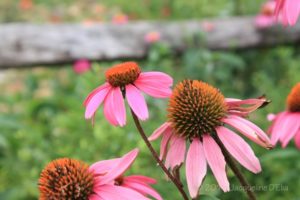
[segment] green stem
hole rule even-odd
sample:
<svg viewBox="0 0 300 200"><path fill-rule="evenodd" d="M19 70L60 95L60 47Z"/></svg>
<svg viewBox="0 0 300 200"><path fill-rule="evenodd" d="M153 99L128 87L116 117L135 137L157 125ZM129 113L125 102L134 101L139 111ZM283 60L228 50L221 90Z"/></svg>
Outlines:
<svg viewBox="0 0 300 200"><path fill-rule="evenodd" d="M133 111L131 109L131 113L136 126L140 134L146 145L150 151L152 155L158 164L162 169L164 172L168 177L174 184L177 188L178 190L181 194L184 200L188 200L188 197L183 189L182 185L179 180L176 179L169 171L165 166L163 162L160 159L157 153L149 141L139 121L139 120Z"/></svg>
<svg viewBox="0 0 300 200"><path fill-rule="evenodd" d="M251 189L251 185L248 182L244 176L240 171L237 166L235 162L217 135L214 135L214 138L217 143L221 149L227 163L238 179L241 185L242 185L248 196L249 200L256 200L256 197L254 193Z"/></svg>

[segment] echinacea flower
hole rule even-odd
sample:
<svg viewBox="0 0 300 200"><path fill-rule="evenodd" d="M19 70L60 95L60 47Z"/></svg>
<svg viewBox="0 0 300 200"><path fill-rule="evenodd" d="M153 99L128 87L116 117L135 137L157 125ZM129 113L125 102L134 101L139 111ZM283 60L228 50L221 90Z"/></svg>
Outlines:
<svg viewBox="0 0 300 200"><path fill-rule="evenodd" d="M155 31L152 31L148 33L144 36L144 41L149 44L155 43L156 42L160 40L161 36L159 32Z"/></svg>
<svg viewBox="0 0 300 200"><path fill-rule="evenodd" d="M186 173L188 188L192 198L196 198L203 179L207 172L207 164L209 165L219 185L223 191L229 191L229 183L226 174L226 162L220 148L214 138L218 137L230 154L242 165L253 173L257 173L261 171L261 165L250 146L239 136L231 129L236 130L255 142L267 148L271 147L269 139L265 133L257 126L244 118L250 113L267 103L264 98L242 100L229 98L225 99L221 92L209 84L196 80L184 80L176 86L170 98L168 110L168 121L156 130L148 139L152 141L162 136L160 151L160 158L165 160L166 167L173 169L181 165L185 159L186 164ZM188 150L187 143L190 143ZM187 154L185 158L186 150Z"/></svg>
<svg viewBox="0 0 300 200"><path fill-rule="evenodd" d="M40 200L58 199L87 200L127 200L131 199L140 200L149 200L148 195L158 200L162 200L161 196L149 185L156 183L156 180L145 176L135 175L125 177L123 174L132 165L138 154L138 150L136 149L123 156L124 157L108 160L100 161L90 166L78 160L67 158L63 158L55 160L49 163L42 172L39 181Z"/></svg>
<svg viewBox="0 0 300 200"><path fill-rule="evenodd" d="M284 111L279 113L274 117L272 118L273 122L270 128L269 127L269 131L271 135L271 141L274 146L278 141L280 141L283 148L287 146L291 139L293 138L295 139L295 143L297 148L300 149L300 83L297 83L292 89L290 93L287 98L287 109Z"/></svg>
<svg viewBox="0 0 300 200"><path fill-rule="evenodd" d="M130 107L140 120L146 120L148 117L148 109L144 98L141 91L153 97L160 98L165 98L171 96L171 87L173 83L173 79L167 74L160 72L141 72L141 70L137 63L133 62L124 62L108 69L105 74L106 78L106 83L97 88L89 94L84 103L86 108L85 117L87 119L93 118L98 107L104 102L104 114L107 120L113 125L125 126L126 122L126 111L123 97L126 98Z"/></svg>
<svg viewBox="0 0 300 200"><path fill-rule="evenodd" d="M122 25L127 24L128 22L128 16L124 14L120 14L122 13L118 14L117 14L113 16L112 21L113 24Z"/></svg>
<svg viewBox="0 0 300 200"><path fill-rule="evenodd" d="M299 16L300 12L300 1L298 0L276 0L276 4L275 15L278 17L281 13L282 17L282 23L285 25L291 25L291 26L295 25Z"/></svg>
<svg viewBox="0 0 300 200"><path fill-rule="evenodd" d="M73 68L74 72L78 74L82 74L90 70L91 68L91 64L88 60L84 59L79 59L81 60L78 60L74 63Z"/></svg>
<svg viewBox="0 0 300 200"><path fill-rule="evenodd" d="M259 15L256 16L255 21L255 25L260 28L264 28L269 27L277 23L277 21L275 17L274 16L275 9L276 5L276 2L272 0L270 0L263 4L263 5L259 14Z"/></svg>

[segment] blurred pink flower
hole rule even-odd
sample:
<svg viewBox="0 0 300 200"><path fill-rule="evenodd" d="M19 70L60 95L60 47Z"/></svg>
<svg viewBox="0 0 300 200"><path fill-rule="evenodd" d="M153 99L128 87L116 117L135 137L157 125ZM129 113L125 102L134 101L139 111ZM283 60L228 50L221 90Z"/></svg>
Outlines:
<svg viewBox="0 0 300 200"><path fill-rule="evenodd" d="M214 30L215 29L215 25L211 22L207 21L205 21L201 23L201 25L204 31L206 32L210 32Z"/></svg>
<svg viewBox="0 0 300 200"><path fill-rule="evenodd" d="M296 146L299 150L300 148L300 83L297 83L292 89L290 93L287 98L287 110L284 111L277 114L273 120L273 122L269 129L269 131L271 135L271 141L274 146L278 141L280 141L283 148L285 148L293 137L294 137Z"/></svg>
<svg viewBox="0 0 300 200"><path fill-rule="evenodd" d="M271 0L263 4L260 14L255 18L255 25L260 28L264 28L269 27L275 24L277 24L277 21L275 17L274 16L275 9L276 5L275 1Z"/></svg>
<svg viewBox="0 0 300 200"><path fill-rule="evenodd" d="M275 119L276 115L272 113L269 113L267 116L267 120L269 121L273 121Z"/></svg>
<svg viewBox="0 0 300 200"><path fill-rule="evenodd" d="M65 158L55 160L48 164L41 174L39 182L40 195L40 199L66 199L72 199L75 195L78 199L101 200L105 199L114 200L125 200L129 199L144 200L149 200L148 195L158 200L162 200L161 196L149 185L156 183L156 180L148 177L137 175L129 176L125 177L124 174L126 170L128 170L138 155L138 149L134 149L122 157L114 159L101 161L95 163L89 167L84 163L73 159ZM78 190L73 188L80 187Z"/></svg>
<svg viewBox="0 0 300 200"><path fill-rule="evenodd" d="M28 10L32 8L34 4L33 4L32 0L20 0L19 5L22 10Z"/></svg>
<svg viewBox="0 0 300 200"><path fill-rule="evenodd" d="M90 70L91 69L91 65L90 61L89 61L85 59L81 59L77 61L76 61L73 66L73 68L74 72L78 74L82 74Z"/></svg>
<svg viewBox="0 0 300 200"><path fill-rule="evenodd" d="M291 25L291 26L295 25L299 16L300 12L300 1L298 0L276 0L276 3L275 14L277 17L278 18L281 13L282 19L283 20L281 20L284 25Z"/></svg>
<svg viewBox="0 0 300 200"><path fill-rule="evenodd" d="M186 165L186 173L188 188L192 198L196 198L200 187L207 172L207 162L210 167L219 185L224 192L229 191L229 184L226 173L226 162L219 146L213 138L217 136L232 156L242 165L253 173L257 173L261 171L261 166L251 147L239 136L231 130L233 128L258 144L266 148L271 148L270 140L266 134L257 126L244 118L249 114L265 104L266 100L264 98L243 100L228 98L226 100L220 91L206 83L195 80L185 80L176 86L170 98L168 110L168 121L158 128L149 138L150 142L162 136L160 151L160 159L164 159L167 168L174 169L182 164L185 159ZM189 149L187 150L187 143L190 143ZM228 125L231 129L224 126ZM186 159L184 158L187 151Z"/></svg>
<svg viewBox="0 0 300 200"><path fill-rule="evenodd" d="M140 91L144 92L151 96L158 98L168 98L171 94L171 87L173 83L173 78L163 72L141 72L141 71L137 63L133 62L124 62L108 69L105 74L106 76L106 83L100 86L90 93L84 102L84 106L86 107L85 116L86 119L94 118L95 113L99 106L104 102L104 114L106 118L112 125L118 126L124 126L126 123L126 110L124 102L125 97L130 107L140 120L146 120L148 117L148 110L146 102Z"/></svg>
<svg viewBox="0 0 300 200"><path fill-rule="evenodd" d="M115 24L121 25L129 23L128 22L128 16L123 14L118 14L114 15L112 19L112 23Z"/></svg>
<svg viewBox="0 0 300 200"><path fill-rule="evenodd" d="M160 40L161 38L161 37L160 33L156 31L152 31L152 32L147 33L144 38L144 41L149 44L154 43Z"/></svg>

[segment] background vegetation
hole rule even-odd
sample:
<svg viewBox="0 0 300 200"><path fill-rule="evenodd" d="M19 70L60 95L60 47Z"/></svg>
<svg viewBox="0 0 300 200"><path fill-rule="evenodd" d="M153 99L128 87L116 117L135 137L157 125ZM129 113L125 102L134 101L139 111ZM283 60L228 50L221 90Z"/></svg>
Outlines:
<svg viewBox="0 0 300 200"><path fill-rule="evenodd" d="M92 70L82 75L75 74L70 65L48 68L40 67L31 69L6 71L5 81L0 83L0 199L11 200L29 200L38 198L37 181L41 170L49 161L61 157L69 157L82 160L90 164L102 159L107 159L122 155L137 146L142 150L132 169L131 172L152 176L160 181L156 187L165 199L179 200L180 196L172 185L167 183L165 178L154 162L134 127L128 114L128 125L124 128L113 127L104 119L101 108L96 116L95 127L84 120L83 100L92 89L104 82L103 75L106 68L120 61L106 63L93 63ZM285 109L285 99L291 87L299 81L300 69L299 48L291 46L280 46L275 48L225 52L210 51L201 47L201 38L189 40L189 48L180 56L173 54L165 44L158 43L152 46L147 58L139 62L144 71L156 70L168 73L174 77L176 82L185 78L200 79L216 86L228 97L243 98L260 96L265 93L272 102L269 106L251 115L251 119L266 131L270 123L266 120L267 113L276 113ZM1 22L25 21L41 23L50 22L63 22L110 21L114 14L121 13L129 15L130 20L142 19L171 20L228 16L233 15L254 14L259 11L262 0L243 1L239 0L195 0L187 1L175 0L161 1L157 0L129 1L122 0L84 1L37 0L24 9L24 3L31 1L1 0L0 5L0 18ZM250 142L261 162L263 169L262 173L255 175L243 169L242 170L253 185L257 185L256 191L259 199L300 199L299 185L300 157L299 152L292 143L284 150L278 147L270 152ZM229 169L228 172L233 191L226 193L220 192L213 177L210 173L205 180L201 193L216 196L221 199L245 199L244 193L235 189L240 185ZM165 120L167 100L156 100L146 97L150 110L150 119L142 124L149 135ZM159 149L159 142L155 142L155 147Z"/></svg>

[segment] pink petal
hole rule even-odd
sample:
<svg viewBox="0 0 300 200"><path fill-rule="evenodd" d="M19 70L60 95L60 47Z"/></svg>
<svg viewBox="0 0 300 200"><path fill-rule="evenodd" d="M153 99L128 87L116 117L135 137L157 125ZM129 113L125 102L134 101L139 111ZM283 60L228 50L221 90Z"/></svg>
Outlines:
<svg viewBox="0 0 300 200"><path fill-rule="evenodd" d="M107 82L102 85L93 90L86 98L83 103L84 106L86 106L89 102L93 96L103 89L107 87L111 87Z"/></svg>
<svg viewBox="0 0 300 200"><path fill-rule="evenodd" d="M186 148L186 144L185 139L181 137L174 134L171 139L170 144L170 148L167 154L166 158L166 162L165 164L167 168L171 168L172 169L177 166L180 166L182 162L183 164Z"/></svg>
<svg viewBox="0 0 300 200"><path fill-rule="evenodd" d="M150 141L156 140L157 138L161 136L161 134L163 134L166 130L166 129L170 127L170 123L169 122L165 122L165 123L160 126L160 127L156 129L148 139Z"/></svg>
<svg viewBox="0 0 300 200"><path fill-rule="evenodd" d="M267 120L269 121L273 121L276 117L276 115L272 113L269 113L267 116Z"/></svg>
<svg viewBox="0 0 300 200"><path fill-rule="evenodd" d="M162 72L142 72L138 78L139 82L140 81L152 83L158 82L163 85L169 86L169 87L173 85L173 78L167 74Z"/></svg>
<svg viewBox="0 0 300 200"><path fill-rule="evenodd" d="M101 182L99 183L103 184L107 183L116 178L117 178L123 174L132 164L136 158L138 154L139 150L137 149L135 149L125 155L121 158L120 159L116 164L113 169L104 176L101 178Z"/></svg>
<svg viewBox="0 0 300 200"><path fill-rule="evenodd" d="M91 194L88 199L91 200L103 200L103 198L102 198L96 194Z"/></svg>
<svg viewBox="0 0 300 200"><path fill-rule="evenodd" d="M93 171L93 173L97 175L101 175L101 174L103 175L112 170L120 161L120 160L118 157L117 159L105 160L97 162L93 164L88 168L92 171Z"/></svg>
<svg viewBox="0 0 300 200"><path fill-rule="evenodd" d="M194 138L190 146L187 154L186 163L186 173L188 188L190 194L192 198L196 198L198 196L198 192L201 185L204 177L205 177L207 170L207 168L206 161L202 144L198 138Z"/></svg>
<svg viewBox="0 0 300 200"><path fill-rule="evenodd" d="M129 105L133 111L138 117L138 118L142 120L146 120L148 117L148 110L145 99L144 98L140 91L134 86L130 84L126 86L126 98L128 102Z"/></svg>
<svg viewBox="0 0 300 200"><path fill-rule="evenodd" d="M173 135L172 130L171 128L168 128L163 135L163 136L160 147L160 159L163 160L165 158L168 145L169 142L172 135Z"/></svg>
<svg viewBox="0 0 300 200"><path fill-rule="evenodd" d="M266 147L270 149L273 148L273 145L272 145L270 140L267 134L256 125L248 120L240 117L238 116L231 115L230 117L238 120L248 126L253 130L255 131L255 133L262 142L263 140L263 144L264 143Z"/></svg>
<svg viewBox="0 0 300 200"><path fill-rule="evenodd" d="M111 86L107 84L105 84L101 86L88 95L84 103L85 107L86 105L85 118L88 119L92 118L96 111L100 105L104 100L107 95L111 89Z"/></svg>
<svg viewBox="0 0 300 200"><path fill-rule="evenodd" d="M125 179L122 185L124 187L130 188L137 191L138 192L146 196L147 195L149 195L158 200L162 200L162 197L152 188L147 185L135 182L132 182Z"/></svg>
<svg viewBox="0 0 300 200"><path fill-rule="evenodd" d="M147 198L141 194L131 189L126 188L121 186L107 185L102 185L104 186L97 187L95 193L99 196L104 200L149 200L151 199Z"/></svg>
<svg viewBox="0 0 300 200"><path fill-rule="evenodd" d="M261 171L261 167L260 163L258 159L249 145L239 136L230 130L224 127L218 127L217 129L217 133L220 139L226 148L233 157L242 165L246 168L254 173L257 173Z"/></svg>
<svg viewBox="0 0 300 200"><path fill-rule="evenodd" d="M165 98L170 96L172 92L170 88L171 85L172 87L173 82L172 78L168 75L160 72L148 72L144 73L141 73L139 77L134 83L134 85L144 92L151 96L158 98Z"/></svg>
<svg viewBox="0 0 300 200"><path fill-rule="evenodd" d="M299 0L286 0L285 3L283 11L284 12L286 13L287 20L289 24L293 26L294 25L296 24L299 14L299 7L300 3Z"/></svg>
<svg viewBox="0 0 300 200"><path fill-rule="evenodd" d="M104 103L104 114L106 118L112 125L117 126L118 126L118 121L117 121L113 112L114 108L113 101L113 96L111 95L112 91L111 89L107 96Z"/></svg>
<svg viewBox="0 0 300 200"><path fill-rule="evenodd" d="M236 129L247 137L251 140L264 147L270 149L268 148L272 148L272 145L263 137L259 137L261 136L247 124L244 123L246 122L240 119L244 119L242 118L233 118L230 116L226 117L228 118L223 118L222 121L227 124L231 126Z"/></svg>
<svg viewBox="0 0 300 200"><path fill-rule="evenodd" d="M225 99L226 102L229 109L229 113L235 114L243 116L243 115L247 115L252 112L256 110L268 102L265 97L260 97L262 98L252 99L248 99L242 100L230 98ZM247 104L247 108L246 106Z"/></svg>
<svg viewBox="0 0 300 200"><path fill-rule="evenodd" d="M226 192L230 190L229 186L229 182L227 178L226 171L226 163L223 155L220 148L211 136L207 135L203 135L203 141L204 153L206 157L208 163L219 185L224 192Z"/></svg>
<svg viewBox="0 0 300 200"><path fill-rule="evenodd" d="M123 178L130 181L131 181L147 184L155 184L158 182L154 179L146 176L138 175L130 175L132 176L127 176Z"/></svg>
<svg viewBox="0 0 300 200"><path fill-rule="evenodd" d="M282 126L281 131L282 132L281 135L282 147L285 148L291 139L295 136L298 131L300 127L300 114L296 113L292 113L288 115L287 114L285 121Z"/></svg>
<svg viewBox="0 0 300 200"><path fill-rule="evenodd" d="M104 106L104 113L109 122L114 125L124 126L126 123L126 113L124 101L121 91L119 87L115 87L117 88L112 88L107 97L106 98Z"/></svg>
<svg viewBox="0 0 300 200"><path fill-rule="evenodd" d="M298 149L300 149L300 128L295 136L295 144Z"/></svg>
<svg viewBox="0 0 300 200"><path fill-rule="evenodd" d="M288 115L288 112L282 112L280 113L279 113L274 121L272 127L271 138L271 142L274 146L276 144L279 139L281 135L281 128L283 127L283 123L285 122L286 115Z"/></svg>

